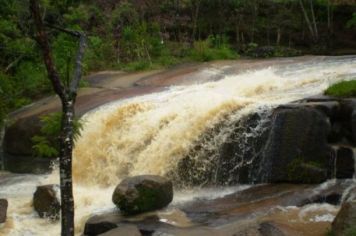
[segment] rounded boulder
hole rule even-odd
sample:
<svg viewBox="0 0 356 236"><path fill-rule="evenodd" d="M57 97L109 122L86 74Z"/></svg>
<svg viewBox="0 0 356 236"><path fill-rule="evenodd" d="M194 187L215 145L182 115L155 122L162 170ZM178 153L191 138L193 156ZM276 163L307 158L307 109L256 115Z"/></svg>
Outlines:
<svg viewBox="0 0 356 236"><path fill-rule="evenodd" d="M152 175L142 175L140 176L130 177L123 180L116 188L113 194L112 199L113 203L119 208L122 213L126 215L130 215L137 214L160 209L165 207L172 201L173 197L173 186L172 182L167 179L163 177Z"/></svg>

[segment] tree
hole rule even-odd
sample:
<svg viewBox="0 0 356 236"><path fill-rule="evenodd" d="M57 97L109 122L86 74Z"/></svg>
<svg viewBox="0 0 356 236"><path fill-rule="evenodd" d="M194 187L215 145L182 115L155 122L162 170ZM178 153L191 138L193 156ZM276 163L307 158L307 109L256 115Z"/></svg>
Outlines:
<svg viewBox="0 0 356 236"><path fill-rule="evenodd" d="M38 0L30 0L30 11L32 14L37 33L36 40L41 50L49 79L55 92L60 98L62 105L61 132L60 139L60 151L59 155L60 165L60 179L61 201L61 225L62 227L61 236L69 236L74 235L74 204L72 184L72 159L73 137L73 124L75 111L74 106L76 100L77 92L82 73L82 63L86 42L86 37L84 33L60 28L55 26L52 27L79 39L79 45L76 57L73 77L70 83L65 83L61 80L58 72L54 64L51 48L50 48L48 36L46 32L40 11Z"/></svg>
<svg viewBox="0 0 356 236"><path fill-rule="evenodd" d="M311 20L309 17L306 9L304 5L303 0L299 0L299 3L309 30L313 41L316 42L319 40L319 35L317 26L316 21L314 10L314 6L313 1L315 0L309 0L310 6L311 16Z"/></svg>

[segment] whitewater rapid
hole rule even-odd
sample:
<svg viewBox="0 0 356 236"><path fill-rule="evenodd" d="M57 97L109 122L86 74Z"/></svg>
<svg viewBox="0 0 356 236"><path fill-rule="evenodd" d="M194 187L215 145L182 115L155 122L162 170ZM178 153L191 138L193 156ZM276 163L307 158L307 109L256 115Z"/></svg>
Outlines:
<svg viewBox="0 0 356 236"><path fill-rule="evenodd" d="M270 110L278 105L322 93L329 85L338 81L356 77L356 57L343 57L324 60L318 60L278 67L279 66L247 71L241 74L224 76L221 80L167 88L165 91L114 102L100 107L82 117L84 126L80 137L75 144L73 165L74 183L76 234L81 235L85 221L91 214L113 210L114 206L111 202L111 194L116 184L124 177L142 174L151 174L166 175L175 171L180 160L185 157L204 133L223 120L233 122L250 113L260 109ZM59 224L40 219L32 209L31 202L35 187L41 184L58 183L58 172L54 170L52 174L39 176L2 174L4 180L1 184L0 197L9 199L8 221L0 227L0 235L59 235ZM216 149L223 143L229 133L227 129L206 146L205 149ZM194 198L195 194L188 196L178 191L174 203L188 201ZM208 192L208 196L218 197L228 193L231 189L224 190L214 190L215 195Z"/></svg>

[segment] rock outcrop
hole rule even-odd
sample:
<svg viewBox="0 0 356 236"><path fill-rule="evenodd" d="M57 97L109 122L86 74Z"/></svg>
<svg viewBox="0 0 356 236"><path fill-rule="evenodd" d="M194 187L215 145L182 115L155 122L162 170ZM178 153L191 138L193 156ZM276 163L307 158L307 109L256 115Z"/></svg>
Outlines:
<svg viewBox="0 0 356 236"><path fill-rule="evenodd" d="M354 99L339 99L321 96L307 99L280 106L270 111L264 109L241 118L234 124L222 122L206 132L199 140L189 154L179 162L177 173L172 173L173 177L178 176L175 181L183 185L200 185L205 183L223 185L230 185L238 183L308 183L320 183L333 177L342 178L352 178L354 171L354 156L352 148L354 144L352 127L356 125L352 123L356 108ZM202 148L214 145L215 136L222 136L226 136L225 140L218 149L211 150ZM223 133L227 130L231 133L227 135Z"/></svg>
<svg viewBox="0 0 356 236"><path fill-rule="evenodd" d="M321 183L327 179L327 166L329 163L332 155L332 151L327 142L327 138L330 128L327 118L320 111L307 107L298 107L281 107L276 109L273 113L271 131L262 155L262 171L265 176L265 181L274 183L283 182L306 183Z"/></svg>
<svg viewBox="0 0 356 236"><path fill-rule="evenodd" d="M144 175L140 176L130 177L123 180L116 188L113 194L112 199L113 203L119 208L122 213L128 215L141 213L155 210L160 209L168 205L172 201L173 197L173 187L172 182L163 177L151 175Z"/></svg>
<svg viewBox="0 0 356 236"><path fill-rule="evenodd" d="M355 225L356 219L356 201L350 201L352 202L347 202L342 205L341 209L334 220L332 224L332 230L335 235L336 236L341 236L356 235L356 223Z"/></svg>
<svg viewBox="0 0 356 236"><path fill-rule="evenodd" d="M42 186L38 186L34 194L33 199L33 204L34 208L41 218L48 218L53 220L57 220L59 219L60 207L59 190L59 186L57 185L44 185Z"/></svg>

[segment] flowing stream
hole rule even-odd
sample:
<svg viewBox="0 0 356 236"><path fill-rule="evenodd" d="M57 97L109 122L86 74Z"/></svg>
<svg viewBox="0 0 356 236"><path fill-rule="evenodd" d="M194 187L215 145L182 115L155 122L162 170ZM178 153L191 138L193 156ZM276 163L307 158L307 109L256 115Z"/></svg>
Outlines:
<svg viewBox="0 0 356 236"><path fill-rule="evenodd" d="M123 177L144 174L155 174L169 176L174 176L182 159L187 156L194 158L204 158L196 172L204 172L204 168L212 161L214 155L202 157L198 152L191 152L198 142L204 151L216 151L226 140L230 133L229 124L235 123L245 115L258 111L266 113L278 105L322 93L329 85L337 81L356 78L356 57L349 56L303 62L248 71L238 74L227 74L218 80L171 87L164 91L115 102L102 106L88 113L83 117L84 127L80 137L76 142L74 152L74 188L76 215L76 234L81 235L85 221L93 213L109 211L115 208L110 199L115 186ZM16 175L0 171L0 197L9 199L8 221L0 227L0 235L59 235L59 223L55 223L39 218L32 208L31 201L36 185L51 183L58 183L58 173L55 169L51 175ZM248 186L223 187L216 186L207 188L194 187L177 190L173 204L170 208L196 198L217 198L248 187ZM316 216L311 220L330 221L336 210L320 205L319 210L326 208L324 218ZM225 124L213 138L202 140L206 132L222 122ZM248 130L242 135L249 136L258 134L258 130ZM298 216L314 209L302 209ZM295 209L290 207L291 216ZM183 187L185 183L176 183ZM220 73L216 70L210 73Z"/></svg>

